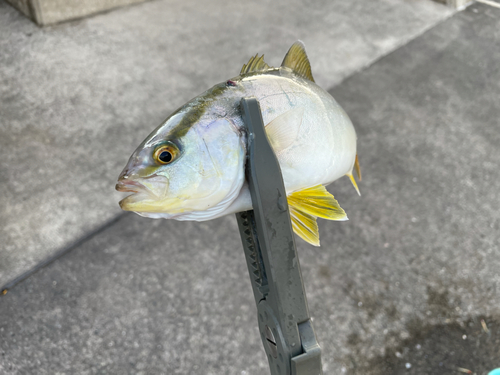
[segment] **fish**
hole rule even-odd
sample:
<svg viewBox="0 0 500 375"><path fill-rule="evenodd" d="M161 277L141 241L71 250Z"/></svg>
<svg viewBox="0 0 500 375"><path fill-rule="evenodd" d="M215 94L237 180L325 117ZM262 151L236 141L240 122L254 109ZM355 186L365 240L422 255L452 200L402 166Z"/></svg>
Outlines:
<svg viewBox="0 0 500 375"><path fill-rule="evenodd" d="M241 97L254 97L259 101L267 138L279 162L286 191L292 227L298 236L314 246L320 246L317 218L341 221L348 220L347 215L334 197L324 187L343 176L348 176L358 194L359 190L353 174L353 169L361 181L361 174L356 149L357 137L353 124L346 113L330 94L315 83L303 42L299 40L291 46L280 67L270 67L258 53L244 65L238 75L214 86L176 110L150 134L133 153L118 179L116 191L132 193L118 203L124 211L132 211L144 217L199 221L211 220L222 216L253 209L248 184L245 178L245 165L247 153L247 134L240 107Z"/></svg>

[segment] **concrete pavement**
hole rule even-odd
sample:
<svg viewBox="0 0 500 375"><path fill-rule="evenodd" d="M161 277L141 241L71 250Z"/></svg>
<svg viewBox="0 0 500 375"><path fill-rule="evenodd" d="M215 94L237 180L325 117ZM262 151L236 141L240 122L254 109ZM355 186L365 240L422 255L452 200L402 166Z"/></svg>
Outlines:
<svg viewBox="0 0 500 375"><path fill-rule="evenodd" d="M500 275L498 172L500 135L499 131L500 51L494 47L500 43L500 9L477 4L453 16L330 90L352 119L358 132L360 161L363 169L362 197L357 196L346 178L328 187L351 218L347 223L320 222L322 247L318 249L296 240L310 307L320 345L326 374L458 374L460 367L482 375L500 365ZM0 371L9 374L35 373L186 374L267 374L267 362L260 341L250 285L234 217L201 223L150 220L127 214L12 289L0 299Z"/></svg>
<svg viewBox="0 0 500 375"><path fill-rule="evenodd" d="M120 214L118 205L119 195L113 188L117 176L140 141L176 108L213 85L238 73L244 63L255 53L265 53L270 64L278 65L291 44L299 38L306 43L318 83L327 88L414 37L451 14L451 10L432 1L404 2L398 0L356 1L322 1L307 4L301 1L246 2L222 1L217 2L160 0L148 2L86 19L40 29L4 2L0 0L0 186L3 192L0 197L0 287L7 286L34 267L70 247Z"/></svg>

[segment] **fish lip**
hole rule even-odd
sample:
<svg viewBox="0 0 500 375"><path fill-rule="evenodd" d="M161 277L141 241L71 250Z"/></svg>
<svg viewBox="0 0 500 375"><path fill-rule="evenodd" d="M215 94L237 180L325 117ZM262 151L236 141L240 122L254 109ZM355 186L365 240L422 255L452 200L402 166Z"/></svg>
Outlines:
<svg viewBox="0 0 500 375"><path fill-rule="evenodd" d="M146 190L145 186L138 182L133 180L128 180L122 179L124 180L119 180L115 187L116 190L120 192L127 192L138 193L146 191Z"/></svg>
<svg viewBox="0 0 500 375"><path fill-rule="evenodd" d="M120 207L125 211L130 211L127 205L130 201L134 197L145 195L147 195L148 191L145 186L144 186L139 182L122 177L118 181L115 187L116 190L120 192L126 192L133 193L123 198L119 203Z"/></svg>
<svg viewBox="0 0 500 375"><path fill-rule="evenodd" d="M129 201L132 196L142 196L146 196L154 200L162 199L162 195L158 195L156 191L151 189L146 182L140 182L136 179L126 175L119 178L117 184L115 185L115 189L120 192L128 192L133 193L125 198L119 203L121 203L128 199ZM154 180L160 177L165 178L154 174L144 179L144 181L149 180ZM166 183L167 188L169 183Z"/></svg>
<svg viewBox="0 0 500 375"><path fill-rule="evenodd" d="M119 204L122 210L127 211L134 211L134 208L129 205L133 204L136 198L141 196L146 197L148 197L148 195L142 192L134 192L133 194L129 195L120 201Z"/></svg>

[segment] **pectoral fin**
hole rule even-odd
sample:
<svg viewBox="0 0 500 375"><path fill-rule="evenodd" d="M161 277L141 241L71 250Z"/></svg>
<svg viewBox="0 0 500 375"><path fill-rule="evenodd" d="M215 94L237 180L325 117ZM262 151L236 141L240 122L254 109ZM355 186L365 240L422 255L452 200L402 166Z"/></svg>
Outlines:
<svg viewBox="0 0 500 375"><path fill-rule="evenodd" d="M300 237L307 242L315 246L320 246L318 226L316 220L316 218L290 205L289 206L290 214L291 218L293 231Z"/></svg>
<svg viewBox="0 0 500 375"><path fill-rule="evenodd" d="M270 144L276 154L292 145L297 138L302 122L304 111L304 107L295 107L280 115L266 125L265 130Z"/></svg>
<svg viewBox="0 0 500 375"><path fill-rule="evenodd" d="M348 220L347 216L345 212L331 194L321 184L313 187L292 193L288 195L287 199L290 211L293 229L296 234L307 242L315 246L320 246L318 228L316 218L318 217L330 220L337 220L341 221Z"/></svg>

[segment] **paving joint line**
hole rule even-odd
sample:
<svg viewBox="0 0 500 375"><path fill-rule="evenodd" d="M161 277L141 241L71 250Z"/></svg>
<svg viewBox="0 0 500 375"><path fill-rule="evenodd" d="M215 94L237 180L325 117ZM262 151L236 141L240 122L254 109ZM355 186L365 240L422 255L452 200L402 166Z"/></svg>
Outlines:
<svg viewBox="0 0 500 375"><path fill-rule="evenodd" d="M330 89L326 90L329 91L341 84L346 80L358 73L362 72L389 55L410 43L441 24L465 9L467 7L473 4L473 2L466 4L465 7L451 11L449 15L445 16L445 17L434 24L424 27L421 31L405 40L402 41L389 50L377 57L375 59L360 67L351 73L342 78L339 82L335 83ZM487 0L481 0L484 1L489 1Z"/></svg>
<svg viewBox="0 0 500 375"><path fill-rule="evenodd" d="M85 243L93 238L122 219L130 213L126 212L122 212L87 234L59 250L54 254L43 260L29 270L23 273L19 276L8 282L2 287L0 287L0 296L7 294L7 292L18 284L27 279L43 268L49 265L64 255L70 252L74 249Z"/></svg>
<svg viewBox="0 0 500 375"><path fill-rule="evenodd" d="M476 0L476 2L477 2L494 7L499 8L500 8L500 3L494 2L496 1L488 0Z"/></svg>

